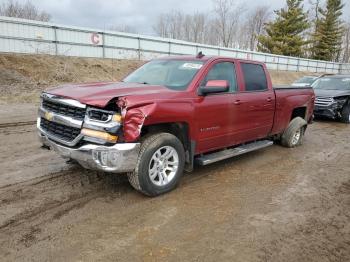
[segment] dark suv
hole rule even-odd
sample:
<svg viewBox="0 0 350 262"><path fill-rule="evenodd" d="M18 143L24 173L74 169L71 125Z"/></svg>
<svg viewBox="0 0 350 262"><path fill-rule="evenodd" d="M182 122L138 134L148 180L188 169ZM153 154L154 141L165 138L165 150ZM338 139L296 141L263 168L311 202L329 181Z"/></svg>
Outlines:
<svg viewBox="0 0 350 262"><path fill-rule="evenodd" d="M350 75L332 75L319 78L312 86L314 89L316 96L315 106L314 111L315 116L318 117L322 116L334 119L337 119L345 123L350 123Z"/></svg>

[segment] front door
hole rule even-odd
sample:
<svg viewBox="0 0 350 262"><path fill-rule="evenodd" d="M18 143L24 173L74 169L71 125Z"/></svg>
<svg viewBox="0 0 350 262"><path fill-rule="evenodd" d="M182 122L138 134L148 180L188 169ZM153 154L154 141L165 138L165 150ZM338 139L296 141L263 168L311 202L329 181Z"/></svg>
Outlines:
<svg viewBox="0 0 350 262"><path fill-rule="evenodd" d="M235 64L231 61L220 61L212 65L205 77L201 80L201 85L205 85L210 80L227 80L230 85L228 92L209 94L205 96L200 96L196 105L195 115L197 136L196 154L222 148L234 144L233 132L232 125L237 117L237 112L235 112L236 107L233 107L233 101L237 88Z"/></svg>

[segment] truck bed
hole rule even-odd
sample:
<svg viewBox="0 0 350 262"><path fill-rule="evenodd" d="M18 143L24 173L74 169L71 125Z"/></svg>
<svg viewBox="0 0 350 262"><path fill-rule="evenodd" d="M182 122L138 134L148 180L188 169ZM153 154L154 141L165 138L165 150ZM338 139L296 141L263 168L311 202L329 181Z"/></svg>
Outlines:
<svg viewBox="0 0 350 262"><path fill-rule="evenodd" d="M274 120L274 125L272 130L272 134L280 134L287 127L289 122L292 118L295 113L292 111L296 108L299 108L299 113L304 113L302 114L309 116L305 120L309 122L312 119L308 119L313 116L312 111L313 111L315 95L312 87L296 87L287 86L283 87L273 87L276 99L276 106ZM309 111L305 112L302 112L303 109Z"/></svg>

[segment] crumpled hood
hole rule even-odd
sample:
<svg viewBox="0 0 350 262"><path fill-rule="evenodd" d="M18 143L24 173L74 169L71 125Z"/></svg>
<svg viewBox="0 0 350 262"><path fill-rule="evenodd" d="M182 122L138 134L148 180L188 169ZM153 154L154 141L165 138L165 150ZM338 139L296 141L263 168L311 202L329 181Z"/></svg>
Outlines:
<svg viewBox="0 0 350 262"><path fill-rule="evenodd" d="M316 97L337 97L350 95L350 90L340 90L322 89L314 89L314 91L316 95Z"/></svg>
<svg viewBox="0 0 350 262"><path fill-rule="evenodd" d="M161 86L140 84L136 83L112 82L100 82L96 83L70 84L60 86L50 89L46 91L47 93L63 97L72 99L77 100L81 103L93 106L101 107L105 107L108 103L108 102L114 98L127 96L138 95L145 95L154 94L156 95L162 93L175 92L163 86Z"/></svg>

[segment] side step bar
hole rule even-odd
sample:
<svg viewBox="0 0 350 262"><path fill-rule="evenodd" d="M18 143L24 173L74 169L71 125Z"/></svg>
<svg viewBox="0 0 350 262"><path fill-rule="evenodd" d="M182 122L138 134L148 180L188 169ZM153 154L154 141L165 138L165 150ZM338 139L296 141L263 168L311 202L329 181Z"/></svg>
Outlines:
<svg viewBox="0 0 350 262"><path fill-rule="evenodd" d="M236 156L267 147L273 145L273 141L267 140L261 140L263 141L258 141L243 145L234 148L228 149L227 149L213 153L208 154L195 158L195 162L200 165L206 165L219 161Z"/></svg>

